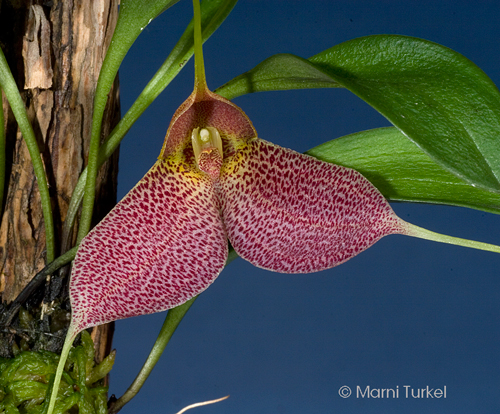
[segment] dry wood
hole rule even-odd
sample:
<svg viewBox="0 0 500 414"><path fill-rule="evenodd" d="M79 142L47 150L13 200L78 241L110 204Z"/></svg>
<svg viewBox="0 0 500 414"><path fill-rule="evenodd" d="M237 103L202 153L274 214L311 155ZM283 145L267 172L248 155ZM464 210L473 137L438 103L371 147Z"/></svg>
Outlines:
<svg viewBox="0 0 500 414"><path fill-rule="evenodd" d="M44 1L28 0L20 1L0 0L0 42L25 101L28 114L36 135L45 166L53 205L57 242L60 250L62 224L66 217L69 201L80 174L86 164L91 128L94 94L100 69L116 23L118 8L118 0L69 1L65 0ZM0 287L3 301L11 302L35 274L45 266L45 231L38 189L29 154L12 114L3 99L6 122L7 148L6 194L0 228ZM100 168L95 219L99 219L115 204L116 196L117 155ZM101 136L106 137L119 118L118 81L110 93ZM104 328L92 336L100 339L96 345L99 361L108 350L112 329Z"/></svg>

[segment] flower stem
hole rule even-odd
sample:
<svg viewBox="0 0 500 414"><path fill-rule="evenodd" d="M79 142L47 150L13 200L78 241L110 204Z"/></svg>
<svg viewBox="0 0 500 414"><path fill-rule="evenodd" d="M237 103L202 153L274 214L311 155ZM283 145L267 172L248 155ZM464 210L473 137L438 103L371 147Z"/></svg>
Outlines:
<svg viewBox="0 0 500 414"><path fill-rule="evenodd" d="M47 414L52 414L55 406L59 389L60 383L64 368L66 362L74 340L79 332L75 332L73 325L70 325L65 340L55 375L54 380L52 387L50 387L51 391L50 399Z"/></svg>
<svg viewBox="0 0 500 414"><path fill-rule="evenodd" d="M199 0L193 0L194 18L194 44L195 66L195 90L199 93L203 94L207 88L204 63L203 52L202 48L203 44L201 28L201 10Z"/></svg>
<svg viewBox="0 0 500 414"><path fill-rule="evenodd" d="M409 236L445 243L466 247L481 250L493 252L500 253L500 246L495 245L451 236L445 235L428 230L417 226L407 222L405 222L405 227L407 231L405 234Z"/></svg>
<svg viewBox="0 0 500 414"><path fill-rule="evenodd" d="M164 323L149 355L146 361L135 379L124 394L110 407L109 414L113 414L117 412L137 394L144 384L163 352L174 332L184 316L191 306L196 298L196 296L185 303L175 308L170 309L167 314Z"/></svg>

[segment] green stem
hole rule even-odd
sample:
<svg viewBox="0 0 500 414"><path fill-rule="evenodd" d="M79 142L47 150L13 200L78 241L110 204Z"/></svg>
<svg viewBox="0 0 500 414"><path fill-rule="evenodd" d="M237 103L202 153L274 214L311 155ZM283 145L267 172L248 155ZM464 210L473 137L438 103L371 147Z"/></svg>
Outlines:
<svg viewBox="0 0 500 414"><path fill-rule="evenodd" d="M56 371L53 384L50 388L51 392L50 399L48 407L47 414L52 414L55 406L60 384L61 379L64 369L65 364L72 346L73 342L79 332L74 332L73 325L70 325L65 340L59 361Z"/></svg>
<svg viewBox="0 0 500 414"><path fill-rule="evenodd" d="M31 159L40 194L42 210L45 225L46 247L47 251L46 258L46 262L53 262L55 255L55 250L54 227L52 209L47 180L42 160L36 139L33 130L26 113L25 106L2 50L0 48L0 84L3 88L27 146Z"/></svg>
<svg viewBox="0 0 500 414"><path fill-rule="evenodd" d="M159 359L173 334L180 322L191 306L196 298L196 296L185 303L175 308L169 310L167 314L163 325L152 349L147 359L136 378L124 394L110 407L109 414L116 413L137 394L144 384Z"/></svg>
<svg viewBox="0 0 500 414"><path fill-rule="evenodd" d="M52 273L54 272L63 266L69 263L75 258L77 250L77 247L74 247L63 254L56 259L44 268L43 270L47 275Z"/></svg>
<svg viewBox="0 0 500 414"><path fill-rule="evenodd" d="M194 18L194 43L195 65L195 90L199 91L203 93L207 87L205 73L203 53L203 44L201 26L201 10L199 0L193 0Z"/></svg>
<svg viewBox="0 0 500 414"><path fill-rule="evenodd" d="M66 251L69 247L71 243L71 232L75 222L77 215L79 211L80 205L84 195L85 187L87 176L87 170L86 167L80 176L74 189L71 197L66 216L63 226L61 240L61 250L62 252Z"/></svg>
<svg viewBox="0 0 500 414"><path fill-rule="evenodd" d="M404 222L404 224L407 230L406 235L438 242L451 244L475 249L493 252L500 253L500 246L495 245L481 242L474 241L446 235L440 234L417 226L410 223Z"/></svg>
<svg viewBox="0 0 500 414"><path fill-rule="evenodd" d="M107 94L110 88L106 90L103 85L106 82L98 82L94 103L94 107L90 142L87 167L87 175L79 230L77 238L77 245L90 230L91 225L96 188L95 187L98 169L98 160L102 120L107 99ZM99 81L102 79L100 76Z"/></svg>

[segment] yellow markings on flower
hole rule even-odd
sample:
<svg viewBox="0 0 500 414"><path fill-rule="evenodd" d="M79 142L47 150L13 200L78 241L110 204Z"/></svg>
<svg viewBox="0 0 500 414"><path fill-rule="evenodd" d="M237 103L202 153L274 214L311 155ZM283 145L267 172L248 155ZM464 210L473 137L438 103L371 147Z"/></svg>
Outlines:
<svg viewBox="0 0 500 414"><path fill-rule="evenodd" d="M228 143L225 141L224 145L227 145L229 149L226 149L226 155L229 151L230 155L225 157L224 157L222 169L222 173L224 177L228 176L237 175L241 170L248 167L248 159L250 158L250 154L252 150L252 143L254 142L254 138L246 141L231 141Z"/></svg>
<svg viewBox="0 0 500 414"><path fill-rule="evenodd" d="M203 179L203 175L198 168L196 168L191 164L186 161L182 154L180 154L174 157L170 157L169 159L161 159L157 162L163 163L163 164L171 174L180 174L189 179L199 182L199 180Z"/></svg>

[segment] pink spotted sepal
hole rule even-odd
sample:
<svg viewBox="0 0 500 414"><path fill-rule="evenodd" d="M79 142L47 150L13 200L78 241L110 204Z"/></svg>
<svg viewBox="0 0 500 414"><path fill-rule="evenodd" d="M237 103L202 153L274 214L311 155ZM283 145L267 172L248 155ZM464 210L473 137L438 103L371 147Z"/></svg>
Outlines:
<svg viewBox="0 0 500 414"><path fill-rule="evenodd" d="M259 267L283 273L310 273L330 268L342 263L368 248L385 235L405 232L405 222L398 218L382 194L360 173L348 168L320 161L309 156L286 149L260 139L248 140L246 147L236 151L228 158L222 171L219 184L223 203L223 220L231 244L241 257Z"/></svg>
<svg viewBox="0 0 500 414"><path fill-rule="evenodd" d="M219 211L213 182L208 176L167 160L159 160L145 176L106 217L83 239L73 266L70 287L70 294L73 312L73 323L77 332L89 327L128 317L161 311L181 304L205 290L223 269L227 256L227 240Z"/></svg>

